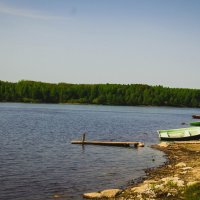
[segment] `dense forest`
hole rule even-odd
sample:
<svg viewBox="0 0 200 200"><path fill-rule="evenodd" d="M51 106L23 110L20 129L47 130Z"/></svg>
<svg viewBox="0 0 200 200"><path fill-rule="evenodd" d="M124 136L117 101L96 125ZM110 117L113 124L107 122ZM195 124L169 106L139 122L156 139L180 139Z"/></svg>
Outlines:
<svg viewBox="0 0 200 200"><path fill-rule="evenodd" d="M21 102L44 103L77 103L92 104L115 105L129 105L136 106L134 105L159 106L171 106L194 107L200 107L200 90L196 89L184 89L170 88L159 86L152 86L140 84L130 84L126 85L118 84L75 84L61 83L55 84L23 80L15 83L0 81L0 102Z"/></svg>

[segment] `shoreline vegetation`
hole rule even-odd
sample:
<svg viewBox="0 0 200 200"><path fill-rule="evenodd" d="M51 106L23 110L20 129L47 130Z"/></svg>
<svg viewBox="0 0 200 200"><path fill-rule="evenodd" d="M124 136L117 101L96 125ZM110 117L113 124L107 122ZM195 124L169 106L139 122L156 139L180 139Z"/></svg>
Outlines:
<svg viewBox="0 0 200 200"><path fill-rule="evenodd" d="M56 84L32 81L23 80L15 83L3 81L0 81L0 102L12 102L35 103L62 103L85 104L108 105L140 106L163 106L186 107L200 107L200 89L195 89L173 88L158 86L151 86L143 84L80 84L60 83Z"/></svg>
<svg viewBox="0 0 200 200"><path fill-rule="evenodd" d="M152 147L158 150L164 151L168 159L168 160L165 164L161 166L156 168L148 169L145 171L147 175L140 183L137 183L129 187L124 190L116 189L109 189L101 191L83 194L83 197L87 199L99 199L126 200L130 199L139 200L177 200L181 199L190 200L200 200L200 142L176 143L170 143L162 142L157 145L153 145Z"/></svg>

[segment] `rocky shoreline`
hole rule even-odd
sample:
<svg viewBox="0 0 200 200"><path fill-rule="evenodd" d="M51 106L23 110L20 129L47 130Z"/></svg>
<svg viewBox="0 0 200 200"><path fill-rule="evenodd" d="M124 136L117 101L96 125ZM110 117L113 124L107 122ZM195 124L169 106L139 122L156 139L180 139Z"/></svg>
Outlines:
<svg viewBox="0 0 200 200"><path fill-rule="evenodd" d="M157 200L174 199L174 200L183 199L193 200L200 198L200 142L176 143L167 143L163 142L157 145L151 146L166 153L168 160L166 164L157 168L149 169L146 170L147 178L143 181L129 187L124 190L116 189L111 189L98 192L88 193L83 194L83 197L89 199L105 199L126 200L130 199L139 200L152 200L159 199Z"/></svg>

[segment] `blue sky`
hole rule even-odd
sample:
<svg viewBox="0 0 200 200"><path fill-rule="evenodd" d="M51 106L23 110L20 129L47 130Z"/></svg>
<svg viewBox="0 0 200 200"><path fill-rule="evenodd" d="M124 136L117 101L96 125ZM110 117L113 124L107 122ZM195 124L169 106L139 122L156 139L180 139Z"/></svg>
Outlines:
<svg viewBox="0 0 200 200"><path fill-rule="evenodd" d="M162 85L171 87L200 88L200 11L200 0L194 0L81 0L0 0L0 80L15 81L23 79L50 82L91 83L120 83L124 84L141 83L152 85Z"/></svg>

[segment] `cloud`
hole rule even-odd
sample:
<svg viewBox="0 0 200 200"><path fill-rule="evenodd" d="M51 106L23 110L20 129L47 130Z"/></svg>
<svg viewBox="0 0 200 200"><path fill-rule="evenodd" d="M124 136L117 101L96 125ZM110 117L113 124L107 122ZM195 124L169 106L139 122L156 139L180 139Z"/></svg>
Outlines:
<svg viewBox="0 0 200 200"><path fill-rule="evenodd" d="M9 6L4 4L0 4L0 13L6 14L9 15L24 17L35 19L46 20L64 20L68 19L68 18L60 16L46 15L41 13L37 11L25 9L22 9L14 7Z"/></svg>

